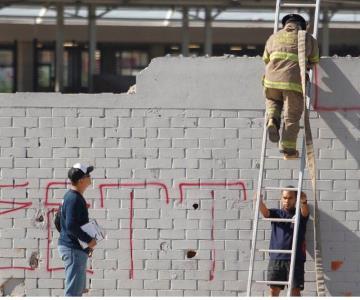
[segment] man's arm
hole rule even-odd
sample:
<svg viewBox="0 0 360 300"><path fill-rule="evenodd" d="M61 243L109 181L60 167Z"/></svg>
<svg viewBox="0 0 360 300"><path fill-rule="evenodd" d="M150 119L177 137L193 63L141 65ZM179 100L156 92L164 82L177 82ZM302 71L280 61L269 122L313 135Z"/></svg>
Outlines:
<svg viewBox="0 0 360 300"><path fill-rule="evenodd" d="M316 64L319 63L319 49L317 40L310 35L311 47L312 45L311 49L312 49L310 54L308 58L308 63L309 67L311 67Z"/></svg>
<svg viewBox="0 0 360 300"><path fill-rule="evenodd" d="M268 208L266 206L263 201L263 195L260 195L260 203L259 207L260 211L263 216L263 217L268 218L269 218L270 214L270 212Z"/></svg>
<svg viewBox="0 0 360 300"><path fill-rule="evenodd" d="M307 197L305 193L303 192L301 192L300 203L300 207L301 215L306 218L307 216L308 218L310 211L309 213L309 208L307 204Z"/></svg>
<svg viewBox="0 0 360 300"><path fill-rule="evenodd" d="M78 222L79 218L79 212L82 208L77 206L75 201L69 201L69 202L66 208L66 217L65 219L66 223L66 227L72 235L84 242L89 243L91 242L92 238L91 236L90 236L80 228L80 226Z"/></svg>

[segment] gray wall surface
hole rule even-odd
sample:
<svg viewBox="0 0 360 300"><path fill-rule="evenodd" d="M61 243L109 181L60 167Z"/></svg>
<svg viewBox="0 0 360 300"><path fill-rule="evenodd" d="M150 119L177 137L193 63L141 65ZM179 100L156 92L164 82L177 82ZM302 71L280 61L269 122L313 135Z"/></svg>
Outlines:
<svg viewBox="0 0 360 300"><path fill-rule="evenodd" d="M4 294L35 296L63 295L64 286L62 264L56 249L58 235L52 223L53 214L66 189L65 181L68 168L78 161L94 164L93 186L84 194L91 206L90 213L106 231L107 239L98 246L89 266L94 272L88 275L89 296L168 296L245 296L253 215L253 196L257 181L264 111L264 103L260 81L264 66L259 58L166 58L156 59L137 78L137 95L116 95L110 94L84 95L32 93L2 94L0 98L0 143L1 147L0 208L0 285ZM360 273L359 239L360 119L357 108L359 101L359 59L322 59L317 75L317 105L321 109L310 113L316 154L323 257L329 295L360 295L358 280ZM265 185L280 186L296 184L298 161L268 160ZM313 256L313 225L310 218L307 233L307 257L304 295L315 295ZM258 255L255 266L255 279L263 279L266 274L267 256ZM258 248L267 248L270 234L269 223L260 226ZM279 194L270 192L265 195L269 207L279 207ZM306 172L304 187L312 210L311 185ZM267 287L255 285L255 295L267 295ZM270 144L269 154L278 154L276 147ZM197 253L193 258L186 257L190 249Z"/></svg>

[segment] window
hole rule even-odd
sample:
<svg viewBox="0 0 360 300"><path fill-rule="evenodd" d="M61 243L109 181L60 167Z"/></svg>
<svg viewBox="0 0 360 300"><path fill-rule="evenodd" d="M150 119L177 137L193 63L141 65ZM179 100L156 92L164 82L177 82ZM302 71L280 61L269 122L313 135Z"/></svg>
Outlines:
<svg viewBox="0 0 360 300"><path fill-rule="evenodd" d="M143 51L135 50L130 51L117 51L115 55L116 57L116 74L123 76L135 76L148 65L149 61L149 56L147 52Z"/></svg>
<svg viewBox="0 0 360 300"><path fill-rule="evenodd" d="M37 60L38 60L37 69L37 83L38 91L53 91L54 89L55 67L55 54L53 50L42 49L38 49Z"/></svg>
<svg viewBox="0 0 360 300"><path fill-rule="evenodd" d="M0 92L2 93L6 93L13 92L14 90L14 69L13 65L14 61L14 54L12 50L8 50L2 49L4 50L0 50Z"/></svg>

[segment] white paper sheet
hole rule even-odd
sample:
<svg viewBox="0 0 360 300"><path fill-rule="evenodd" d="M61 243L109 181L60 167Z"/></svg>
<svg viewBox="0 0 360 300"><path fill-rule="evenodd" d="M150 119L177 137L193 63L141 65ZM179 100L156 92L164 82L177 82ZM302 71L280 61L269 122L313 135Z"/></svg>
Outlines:
<svg viewBox="0 0 360 300"><path fill-rule="evenodd" d="M104 233L103 233L101 228L100 227L97 223L95 219L90 219L88 223L81 226L81 229L85 232L90 236L95 239L97 243L104 239ZM84 249L88 247L88 245L87 243L80 240L79 241L79 242L82 248Z"/></svg>

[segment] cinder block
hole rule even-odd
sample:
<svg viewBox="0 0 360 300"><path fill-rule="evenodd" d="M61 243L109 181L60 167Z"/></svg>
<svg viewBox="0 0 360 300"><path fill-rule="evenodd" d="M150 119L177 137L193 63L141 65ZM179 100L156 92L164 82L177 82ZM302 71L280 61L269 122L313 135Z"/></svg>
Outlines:
<svg viewBox="0 0 360 300"><path fill-rule="evenodd" d="M357 211L359 208L359 202L357 201L335 201L334 200L333 205L334 210L338 210L343 211L341 210L348 211Z"/></svg>
<svg viewBox="0 0 360 300"><path fill-rule="evenodd" d="M122 128L140 128L144 127L144 118L140 117L131 117L133 118L120 117L119 120L119 127Z"/></svg>
<svg viewBox="0 0 360 300"><path fill-rule="evenodd" d="M25 135L25 128L20 128L22 127L17 128L7 127L0 127L0 137L24 137ZM28 130L30 130L29 128Z"/></svg>
<svg viewBox="0 0 360 300"><path fill-rule="evenodd" d="M106 153L106 157L113 157L126 158L130 158L131 156L131 149L127 149L111 148L107 148L105 149Z"/></svg>
<svg viewBox="0 0 360 300"><path fill-rule="evenodd" d="M144 280L144 289L147 290L168 290L170 287L170 280Z"/></svg>
<svg viewBox="0 0 360 300"><path fill-rule="evenodd" d="M199 280L198 283L198 290L203 290L210 291L208 290L215 291L222 291L224 288L224 281L221 279L223 278L215 277L215 280L210 281L208 280Z"/></svg>
<svg viewBox="0 0 360 300"><path fill-rule="evenodd" d="M203 149L204 148L224 148L225 144L225 139L221 138L220 139L202 138L204 139L199 139L199 148ZM194 147L192 148L196 148L198 147Z"/></svg>
<svg viewBox="0 0 360 300"><path fill-rule="evenodd" d="M175 148L198 148L199 144L199 143L198 139L178 139L176 138L172 140L172 146Z"/></svg>
<svg viewBox="0 0 360 300"><path fill-rule="evenodd" d="M219 139L223 138L228 139L233 139L238 137L238 133L237 129L219 128L215 128L211 129L211 137L214 139Z"/></svg>
<svg viewBox="0 0 360 300"><path fill-rule="evenodd" d="M26 292L26 296L31 297L36 297L41 296L50 297L51 293L51 289L49 288L40 288L42 289L37 288L35 289L27 289Z"/></svg>
<svg viewBox="0 0 360 300"><path fill-rule="evenodd" d="M65 146L70 148L73 147L91 147L91 138L87 137L83 138L84 137L76 138L69 137L65 139L67 140L66 141Z"/></svg>
<svg viewBox="0 0 360 300"><path fill-rule="evenodd" d="M217 117L232 118L236 118L237 116L237 111L233 110L212 110L211 112L211 116L213 117Z"/></svg>
<svg viewBox="0 0 360 300"><path fill-rule="evenodd" d="M28 148L27 151L27 156L30 157L44 158L48 158L52 157L52 149L48 147L41 147L37 148Z"/></svg>
<svg viewBox="0 0 360 300"><path fill-rule="evenodd" d="M14 117L12 118L13 122L12 126L15 127L38 127L38 123L39 119L35 117L25 117L27 118L21 117ZM2 127L11 127L11 118L0 118L1 126Z"/></svg>
<svg viewBox="0 0 360 300"><path fill-rule="evenodd" d="M199 221L194 219L191 220L187 219L181 220L183 219L174 219L174 228L181 229L198 229L199 223Z"/></svg>
<svg viewBox="0 0 360 300"><path fill-rule="evenodd" d="M145 296L150 297L152 297L150 296L155 297L157 293L156 294L156 290L137 290L133 289L132 291L131 289L131 296L138 297L143 297Z"/></svg>
<svg viewBox="0 0 360 300"><path fill-rule="evenodd" d="M11 158L0 158L0 167L11 168L14 166L13 159ZM15 165L17 161L23 159L21 158L16 158L15 161ZM30 164L35 162L29 162ZM25 167L24 165L21 166ZM16 166L19 167L19 165Z"/></svg>
<svg viewBox="0 0 360 300"><path fill-rule="evenodd" d="M52 113L51 108L40 108L36 107L38 108L26 108L26 116L33 117L51 117L52 115Z"/></svg>
<svg viewBox="0 0 360 300"><path fill-rule="evenodd" d="M184 136L184 129L182 128L159 128L159 138L183 138ZM188 130L190 129L185 129ZM185 136L188 137L190 136Z"/></svg>
<svg viewBox="0 0 360 300"><path fill-rule="evenodd" d="M105 117L130 117L131 113L131 110L126 108L116 109L113 108L109 109L105 109Z"/></svg>
<svg viewBox="0 0 360 300"><path fill-rule="evenodd" d="M211 150L209 149L186 149L186 158L194 158L198 159L203 158L203 159L207 158L211 158Z"/></svg>
<svg viewBox="0 0 360 300"><path fill-rule="evenodd" d="M117 147L117 142L118 142L116 138L94 138L93 137L92 142L93 147L97 148L98 147L113 148Z"/></svg>
<svg viewBox="0 0 360 300"><path fill-rule="evenodd" d="M159 238L158 234L158 230L156 229L134 229L133 232L133 238L136 239L157 239Z"/></svg>
<svg viewBox="0 0 360 300"><path fill-rule="evenodd" d="M87 158L95 158L99 157L104 158L105 156L105 149L103 148L80 148L80 157Z"/></svg>
<svg viewBox="0 0 360 300"><path fill-rule="evenodd" d="M320 170L320 174L319 179L322 179L345 180L345 170Z"/></svg>
<svg viewBox="0 0 360 300"><path fill-rule="evenodd" d="M66 138L73 137L77 137L78 131L78 129L76 128L53 128L52 131L52 137L68 137ZM80 136L82 136L81 134Z"/></svg>
<svg viewBox="0 0 360 300"><path fill-rule="evenodd" d="M185 249L183 250L192 249L197 249L197 240L173 240L172 242L171 240L172 249Z"/></svg>
<svg viewBox="0 0 360 300"><path fill-rule="evenodd" d="M216 127L220 128L224 127L224 118L217 118L211 117L213 118L199 118L198 121L198 127L205 127L212 128Z"/></svg>
<svg viewBox="0 0 360 300"><path fill-rule="evenodd" d="M78 111L78 116L81 117L104 117L104 108L79 108Z"/></svg>
<svg viewBox="0 0 360 300"><path fill-rule="evenodd" d="M185 110L185 117L210 117L210 115L211 111L207 109L202 110L198 109L192 109L190 110Z"/></svg>
<svg viewBox="0 0 360 300"><path fill-rule="evenodd" d="M148 270L169 270L171 267L171 261L169 260L146 260L145 263L145 269Z"/></svg>
<svg viewBox="0 0 360 300"><path fill-rule="evenodd" d="M188 240L207 239L211 239L211 230L187 230L186 233L186 239Z"/></svg>
<svg viewBox="0 0 360 300"><path fill-rule="evenodd" d="M160 238L165 239L173 239L171 240L178 239L184 239L185 237L185 230L180 229L176 229L168 230L163 229L161 230L160 231Z"/></svg>
<svg viewBox="0 0 360 300"><path fill-rule="evenodd" d="M132 157L135 158L158 158L159 156L158 154L159 150L155 148L144 148L142 149L132 149Z"/></svg>
<svg viewBox="0 0 360 300"><path fill-rule="evenodd" d="M39 289L48 288L52 289L57 288L61 289L62 288L64 287L64 281L61 279L38 279L38 287Z"/></svg>
<svg viewBox="0 0 360 300"><path fill-rule="evenodd" d="M228 128L250 128L252 121L251 123L251 119L245 118L228 118L226 119L225 120L225 127Z"/></svg>
<svg viewBox="0 0 360 300"><path fill-rule="evenodd" d="M186 128L185 131L185 137L188 138L209 138L211 135L211 129L209 128Z"/></svg>
<svg viewBox="0 0 360 300"><path fill-rule="evenodd" d="M25 115L25 108L10 108L4 107L1 109L0 116L3 117L7 117L11 116L16 117L24 117Z"/></svg>
<svg viewBox="0 0 360 300"><path fill-rule="evenodd" d="M55 117L61 116L64 117L70 117L68 116L75 117L77 114L77 108L53 108L52 111L52 115Z"/></svg>
<svg viewBox="0 0 360 300"><path fill-rule="evenodd" d="M145 127L149 127L164 128L170 127L170 120L169 118L159 117L160 118L147 117L145 120Z"/></svg>
<svg viewBox="0 0 360 300"><path fill-rule="evenodd" d="M182 290L159 290L157 293L158 296L163 297L183 297L184 295L184 291Z"/></svg>
<svg viewBox="0 0 360 300"><path fill-rule="evenodd" d="M104 137L104 128L78 128L78 130L79 136L84 138L89 137L97 137L99 138Z"/></svg>
<svg viewBox="0 0 360 300"><path fill-rule="evenodd" d="M212 177L212 170L210 169L186 169L186 178L189 179L211 179Z"/></svg>
<svg viewBox="0 0 360 300"><path fill-rule="evenodd" d="M195 169L199 167L199 164L197 159L175 159L177 158L173 159L173 168L195 168Z"/></svg>
<svg viewBox="0 0 360 300"><path fill-rule="evenodd" d="M146 147L151 148L170 148L171 146L171 139L169 138L150 138L146 139Z"/></svg>
<svg viewBox="0 0 360 300"><path fill-rule="evenodd" d="M39 141L40 141L38 145L40 146L56 148L57 147L65 147L65 138L63 137L53 137L51 138L40 138Z"/></svg>
<svg viewBox="0 0 360 300"><path fill-rule="evenodd" d="M197 288L197 282L193 280L171 280L171 289L177 289L192 290L196 290Z"/></svg>
<svg viewBox="0 0 360 300"><path fill-rule="evenodd" d="M50 128L25 128L26 130L26 137L44 137L42 138L51 137L52 135L52 129Z"/></svg>
<svg viewBox="0 0 360 300"><path fill-rule="evenodd" d="M125 128L119 127L121 128L105 128L105 137L107 138L111 138L115 137L120 138L128 138L131 136L131 132L130 128Z"/></svg>
<svg viewBox="0 0 360 300"><path fill-rule="evenodd" d="M65 119L62 117L40 117L39 120L39 127L42 128L61 128L65 127Z"/></svg>
<svg viewBox="0 0 360 300"><path fill-rule="evenodd" d="M91 281L91 285L90 287L94 289L115 289L116 287L116 280L114 279L92 279Z"/></svg>
<svg viewBox="0 0 360 300"><path fill-rule="evenodd" d="M16 179L26 178L26 169L24 168L18 168L14 169L12 168L10 169L6 168L2 168L1 172L2 178L12 178L10 179L18 178Z"/></svg>
<svg viewBox="0 0 360 300"><path fill-rule="evenodd" d="M173 117L175 118L171 118L171 127L174 128L178 127L185 128L190 128L197 127L198 122L197 119L198 118L189 118Z"/></svg>
<svg viewBox="0 0 360 300"><path fill-rule="evenodd" d="M130 138L132 139L121 138L120 141L119 146L122 148L144 148L145 146L145 140L141 138Z"/></svg>
<svg viewBox="0 0 360 300"><path fill-rule="evenodd" d="M92 127L96 128L97 127L111 127L111 128L119 126L118 125L118 119L116 118L105 118L93 117L92 120Z"/></svg>

